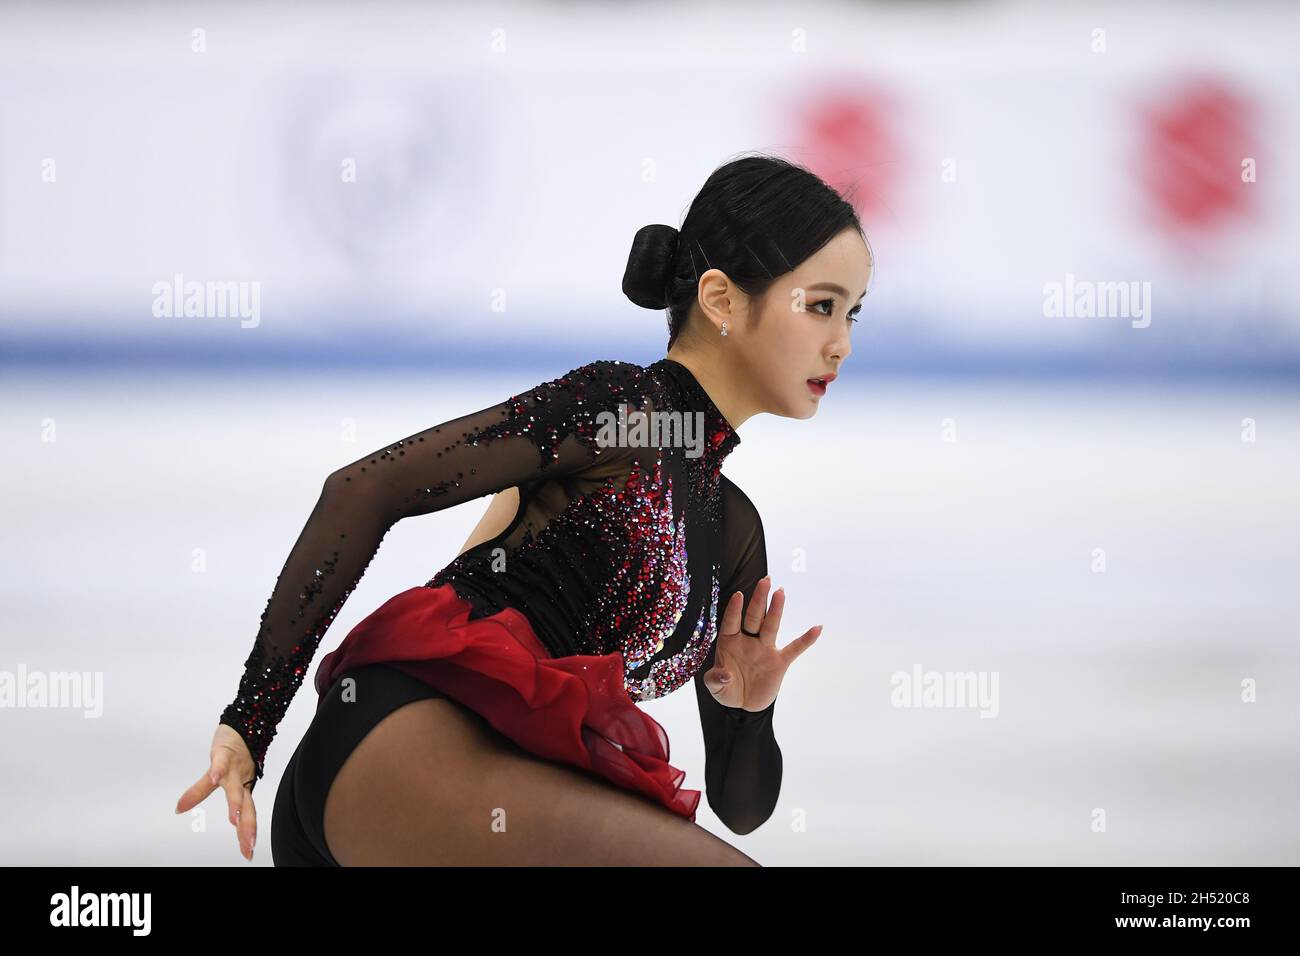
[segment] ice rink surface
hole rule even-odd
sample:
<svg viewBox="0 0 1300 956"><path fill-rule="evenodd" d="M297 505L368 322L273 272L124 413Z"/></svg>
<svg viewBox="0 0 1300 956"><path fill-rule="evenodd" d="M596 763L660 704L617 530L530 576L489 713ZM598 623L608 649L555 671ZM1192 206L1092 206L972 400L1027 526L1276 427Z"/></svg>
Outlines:
<svg viewBox="0 0 1300 956"><path fill-rule="evenodd" d="M1300 586L1300 391L1266 383L1150 385L1129 381L858 380L848 368L813 419L752 418L725 469L762 511L774 584L788 589L782 643L823 622L822 639L791 668L777 704L775 726L785 759L782 795L773 817L750 836L731 835L702 803L698 822L768 864L1300 864ZM544 368L495 376L320 374L7 371L0 386L5 467L4 632L0 669L102 673L102 715L66 708L14 708L2 713L0 862L11 864L242 864L222 798L215 794L190 818L172 814L176 799L206 768L213 727L234 692L270 591L329 471L411 433L493 403L566 369ZM487 504L487 498L447 511L396 525L319 649L312 668L354 624L394 593L423 582L453 557ZM994 707L896 707L899 673L974 673L997 690ZM308 681L281 725L257 793L260 837L254 865L269 865L273 790L316 705ZM687 689L644 705L667 729L687 786L703 789L703 754L694 695Z"/></svg>

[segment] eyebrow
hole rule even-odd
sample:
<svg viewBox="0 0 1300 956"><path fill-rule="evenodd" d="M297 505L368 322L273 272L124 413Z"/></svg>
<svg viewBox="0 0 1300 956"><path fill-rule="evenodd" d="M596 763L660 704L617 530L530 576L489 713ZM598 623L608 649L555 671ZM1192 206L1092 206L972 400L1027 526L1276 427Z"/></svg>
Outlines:
<svg viewBox="0 0 1300 956"><path fill-rule="evenodd" d="M826 290L835 292L844 297L847 298L849 294L847 289L837 283L831 282L820 282L806 287L810 290ZM865 296L866 290L857 297L860 299Z"/></svg>

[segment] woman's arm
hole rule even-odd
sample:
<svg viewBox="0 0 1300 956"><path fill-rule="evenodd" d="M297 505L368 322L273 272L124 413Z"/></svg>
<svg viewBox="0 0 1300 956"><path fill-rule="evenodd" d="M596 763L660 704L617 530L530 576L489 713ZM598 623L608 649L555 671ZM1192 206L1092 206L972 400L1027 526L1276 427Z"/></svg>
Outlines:
<svg viewBox="0 0 1300 956"><path fill-rule="evenodd" d="M639 405L639 365L598 360L500 403L421 432L353 462L330 475L274 586L234 698L219 719L239 732L254 759L257 780L263 775L265 754L278 725L303 680L320 641L372 559L388 530L402 518L437 511L532 480L574 473L600 460L596 417L602 410L615 411L621 401Z"/></svg>
<svg viewBox="0 0 1300 956"><path fill-rule="evenodd" d="M701 676L714 666L716 642L694 680L705 746L706 798L711 809L732 832L744 834L753 831L771 816L779 796L783 770L782 755L773 732L775 700L763 711L753 712L721 705L710 693ZM740 489L723 476L724 545L727 558L719 600L720 609L736 590L741 590L746 611L758 582L767 575L766 550L761 518L753 505Z"/></svg>

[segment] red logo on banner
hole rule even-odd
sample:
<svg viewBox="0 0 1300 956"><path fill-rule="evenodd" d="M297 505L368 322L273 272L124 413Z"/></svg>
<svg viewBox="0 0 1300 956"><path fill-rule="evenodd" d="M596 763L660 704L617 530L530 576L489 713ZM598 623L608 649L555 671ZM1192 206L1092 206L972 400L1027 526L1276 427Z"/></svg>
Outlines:
<svg viewBox="0 0 1300 956"><path fill-rule="evenodd" d="M1253 184L1243 181L1243 161L1256 157L1251 105L1219 82L1204 80L1193 83L1143 114L1144 128L1139 141L1141 178L1159 226L1178 238L1205 237L1251 212Z"/></svg>
<svg viewBox="0 0 1300 956"><path fill-rule="evenodd" d="M860 81L852 94L820 91L796 104L791 115L799 117L802 123L798 133L798 148L792 159L810 169L848 199L866 225L884 216L893 221L898 210L892 198L903 166L893 120L895 113L891 99L877 90L862 92Z"/></svg>

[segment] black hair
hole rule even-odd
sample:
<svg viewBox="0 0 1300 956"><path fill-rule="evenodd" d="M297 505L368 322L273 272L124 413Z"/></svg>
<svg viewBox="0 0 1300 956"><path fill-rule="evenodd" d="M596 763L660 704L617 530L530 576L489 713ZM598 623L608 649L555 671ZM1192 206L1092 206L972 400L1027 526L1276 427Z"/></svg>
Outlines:
<svg viewBox="0 0 1300 956"><path fill-rule="evenodd" d="M743 292L761 299L778 276L791 271L846 228L854 228L865 239L859 217L849 201L807 168L778 157L761 153L734 159L715 169L692 202L680 229L662 224L645 225L635 234L622 285L624 293L637 305L653 309L668 309L669 348L684 327L697 294L699 275L711 268L721 269Z"/></svg>

